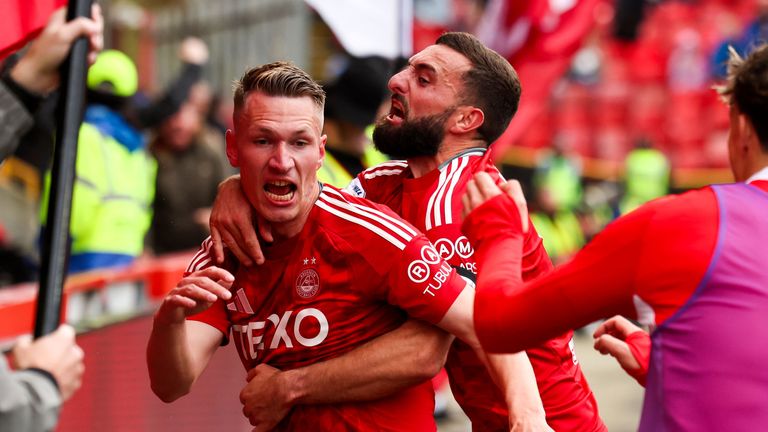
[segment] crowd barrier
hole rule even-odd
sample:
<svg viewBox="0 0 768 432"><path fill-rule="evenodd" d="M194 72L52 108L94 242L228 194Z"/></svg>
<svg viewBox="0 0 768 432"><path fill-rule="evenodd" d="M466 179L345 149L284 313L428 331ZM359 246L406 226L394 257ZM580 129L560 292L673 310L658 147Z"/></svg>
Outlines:
<svg viewBox="0 0 768 432"><path fill-rule="evenodd" d="M63 432L86 431L134 432L139 431L248 431L252 429L242 414L239 393L245 383L245 372L234 349L227 347L218 351L190 394L171 404L162 403L151 391L146 367L145 350L152 324L152 313L158 302L178 281L193 254L182 254L141 260L127 268L78 274L67 279L61 303L68 305L62 318L79 329L77 340L85 352L85 373L81 389L64 405L57 431ZM30 333L33 327L37 286L32 284L0 288L0 337L6 349L18 335Z"/></svg>

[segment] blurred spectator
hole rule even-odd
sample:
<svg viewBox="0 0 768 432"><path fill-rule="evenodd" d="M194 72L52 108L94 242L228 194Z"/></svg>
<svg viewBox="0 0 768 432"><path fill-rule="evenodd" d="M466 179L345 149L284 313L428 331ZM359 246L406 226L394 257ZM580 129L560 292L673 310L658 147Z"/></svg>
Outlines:
<svg viewBox="0 0 768 432"><path fill-rule="evenodd" d="M564 136L556 136L551 153L542 158L535 170L533 179L536 189L546 189L553 207L557 210L574 210L579 206L582 196L581 173L579 160L567 153Z"/></svg>
<svg viewBox="0 0 768 432"><path fill-rule="evenodd" d="M178 77L171 83L164 93L158 100L150 102L143 100L142 95L138 94L133 98L127 114L131 121L138 127L142 129L150 129L156 127L173 114L178 112L182 104L186 102L192 87L202 79L203 69L209 58L209 52L207 46L201 39L194 37L186 37L180 45L178 55L183 64Z"/></svg>
<svg viewBox="0 0 768 432"><path fill-rule="evenodd" d="M54 430L62 403L68 399L80 388L84 371L84 352L75 342L75 330L67 325L62 325L55 332L34 341L27 337L21 338L13 348L11 359L14 371L9 371L5 356L0 356L0 431L22 431L29 432Z"/></svg>
<svg viewBox="0 0 768 432"><path fill-rule="evenodd" d="M87 96L88 104L78 138L78 153L70 224L71 244L70 272L79 272L98 268L127 265L143 252L144 237L150 225L152 200L154 196L156 165L147 151L143 137L126 119L124 113L130 98L136 93L138 81L136 68L132 60L120 51L109 50L101 52L88 72L87 83L88 91ZM45 211L47 198L47 188L42 205Z"/></svg>
<svg viewBox="0 0 768 432"><path fill-rule="evenodd" d="M49 97L59 85L59 66L69 52L70 45L77 36L88 36L90 45L89 61L93 62L97 52L101 49L103 24L100 9L95 8L93 20L83 18L66 23L63 8L54 14L41 34L29 47L23 56L13 55L3 63L0 85L0 179L0 245L0 286L36 279L38 258L36 237L39 230L37 219L41 179L41 172L50 160L53 141L53 97ZM37 129L39 118L45 119L48 126Z"/></svg>
<svg viewBox="0 0 768 432"><path fill-rule="evenodd" d="M726 67L729 56L728 46L733 46L740 55L744 56L755 47L761 43L768 42L768 0L757 0L757 16L744 30L737 38L730 38L721 42L712 55L712 73L715 79L721 80L725 78L727 71Z"/></svg>
<svg viewBox="0 0 768 432"><path fill-rule="evenodd" d="M220 121L219 112L224 110L219 99L214 94L212 89L209 83L205 81L199 81L190 88L187 101L185 103L191 104L202 116L200 129L199 133L201 142L206 145L214 152L219 155L218 158L221 162L223 171L225 175L232 175L238 172L237 168L231 166L225 156L225 142L224 138L227 127ZM231 118L231 111L227 115Z"/></svg>
<svg viewBox="0 0 768 432"><path fill-rule="evenodd" d="M10 371L5 356L0 356L0 430L33 432L53 430L58 420L61 405L79 389L84 370L83 351L75 342L75 332L71 327L64 325L51 334L34 341L27 337L18 340L13 348L11 359L14 371ZM95 4L92 9L91 19L81 18L66 22L64 8L57 10L51 17L44 30L15 65L5 69L0 84L0 162L18 146L24 134L32 125L32 115L41 99L56 88L59 83L58 68L68 53L71 45L76 38L84 36L89 38L90 46L89 61L93 62L102 45L103 23L100 8ZM4 207L3 214L11 213L13 207ZM0 236L0 245L4 246L4 235ZM6 231L0 223L0 234ZM7 266L8 262L3 258L2 263Z"/></svg>
<svg viewBox="0 0 768 432"><path fill-rule="evenodd" d="M678 32L675 36L675 44L669 57L667 69L668 79L668 85L671 92L676 93L697 92L706 90L708 88L709 76L707 69L707 61L706 56L701 45L701 38L697 31L691 28L687 28Z"/></svg>
<svg viewBox="0 0 768 432"><path fill-rule="evenodd" d="M155 253L159 254L195 248L209 235L208 226L211 205L215 199L218 183L225 178L224 168L223 136L207 131L203 120L208 106L202 103L193 96L200 87L196 84L187 101L181 105L180 109L160 125L150 147L158 163L156 193L150 243Z"/></svg>
<svg viewBox="0 0 768 432"><path fill-rule="evenodd" d="M533 185L535 189L535 210L531 214L531 219L539 234L543 238L545 248L551 259L556 264L565 260L580 249L584 244L584 235L576 214L577 208L580 204L582 196L581 175L578 161L567 155L563 137L556 137L552 153L545 157L537 166L533 178Z"/></svg>
<svg viewBox="0 0 768 432"><path fill-rule="evenodd" d="M386 85L392 71L390 61L379 57L351 58L345 70L330 84L325 86L327 96L325 110L325 121L324 130L327 136L325 161L318 173L319 181L339 187L344 187L362 170L386 161L387 157L378 152L373 146L365 129L374 122L378 109L387 93Z"/></svg>
<svg viewBox="0 0 768 432"><path fill-rule="evenodd" d="M665 195L669 192L670 166L668 159L662 152L651 147L650 141L640 140L635 148L625 158L625 191L619 205L621 215L626 214L646 202Z"/></svg>

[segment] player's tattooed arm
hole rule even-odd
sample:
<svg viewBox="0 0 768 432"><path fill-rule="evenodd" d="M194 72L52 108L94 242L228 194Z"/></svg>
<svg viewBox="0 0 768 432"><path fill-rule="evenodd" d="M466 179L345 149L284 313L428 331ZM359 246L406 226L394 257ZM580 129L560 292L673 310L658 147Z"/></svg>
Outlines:
<svg viewBox="0 0 768 432"><path fill-rule="evenodd" d="M260 366L249 372L248 383L241 392L241 401L244 407L243 412L259 430L269 430L285 416L293 405L367 401L382 398L431 378L443 367L453 337L434 326L412 319L396 329L373 340L342 356L301 368L283 372L268 366ZM269 394L270 398L264 398L263 394Z"/></svg>

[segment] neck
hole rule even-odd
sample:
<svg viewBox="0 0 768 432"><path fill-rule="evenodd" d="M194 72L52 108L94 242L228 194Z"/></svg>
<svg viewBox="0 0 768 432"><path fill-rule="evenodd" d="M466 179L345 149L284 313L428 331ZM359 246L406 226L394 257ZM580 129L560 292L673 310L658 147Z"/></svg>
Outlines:
<svg viewBox="0 0 768 432"><path fill-rule="evenodd" d="M439 148L437 155L433 156L427 156L407 159L407 161L414 178L419 178L438 168L445 162L455 157L464 151L473 148L487 148L487 143L479 139L457 139L446 136Z"/></svg>
<svg viewBox="0 0 768 432"><path fill-rule="evenodd" d="M753 152L752 157L746 158L744 160L738 161L732 165L732 172L734 176L734 180L737 182L746 182L753 176L764 169L768 168L768 152L763 152L761 149ZM755 147L759 146L758 143Z"/></svg>
<svg viewBox="0 0 768 432"><path fill-rule="evenodd" d="M306 198L304 207L299 214L294 220L284 223L276 224L272 224L272 233L275 242L292 238L300 234L304 227L311 211L315 203L319 196L320 190L320 184L315 181Z"/></svg>

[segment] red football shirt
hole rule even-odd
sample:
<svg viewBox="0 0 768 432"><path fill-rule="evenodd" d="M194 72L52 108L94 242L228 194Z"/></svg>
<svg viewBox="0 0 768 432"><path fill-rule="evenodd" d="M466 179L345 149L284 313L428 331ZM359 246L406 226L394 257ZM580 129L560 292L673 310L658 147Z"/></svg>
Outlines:
<svg viewBox="0 0 768 432"><path fill-rule="evenodd" d="M207 310L189 319L205 322L218 329L226 336L230 333L246 370L264 362L283 371L339 356L401 325L408 315L433 323L439 322L458 296L465 284L452 268L441 259L426 237L387 208L347 194L325 184L301 233L293 238L265 249L266 263L254 268L227 266L235 275L231 301L225 302L220 300ZM425 382L389 397L372 402L309 406L296 406L277 429L283 431L327 430L332 431L401 431L406 425L409 431L435 431L433 412L434 396L430 382ZM209 254L210 240L206 241L188 268L189 273L211 265Z"/></svg>
<svg viewBox="0 0 768 432"><path fill-rule="evenodd" d="M396 161L385 163L362 172L346 189L350 192L388 206L426 234L442 257L452 266L476 273L476 260L472 246L462 232L462 198L468 181L479 171L485 171L499 181L503 181L502 176L490 160L484 149L471 149L446 162L440 168L414 179L405 161ZM527 351L534 370L547 417L548 424L557 431L596 431L606 429L598 415L597 404L576 359L570 331ZM503 396L494 383L483 363L469 346L456 339L450 351L446 365L454 395L477 431L508 431L508 414ZM525 280L530 280L550 271L552 266L538 234L532 228L525 240L523 264Z"/></svg>
<svg viewBox="0 0 768 432"><path fill-rule="evenodd" d="M647 325L660 325L686 303L701 281L710 264L717 240L719 223L718 204L712 189L707 187L679 195L666 197L651 202L616 220L609 225L567 263L545 276L530 282L524 282L519 275L520 251L524 251L516 206L505 196L496 197L475 210L467 220L466 231L477 247L481 266L475 305L476 331L484 347L494 352L515 352L569 328L576 328L599 319L619 314L634 318ZM750 184L768 193L768 171ZM527 328L527 332L499 332L503 328L514 329Z"/></svg>

